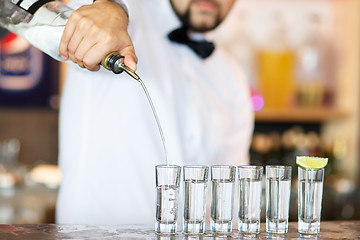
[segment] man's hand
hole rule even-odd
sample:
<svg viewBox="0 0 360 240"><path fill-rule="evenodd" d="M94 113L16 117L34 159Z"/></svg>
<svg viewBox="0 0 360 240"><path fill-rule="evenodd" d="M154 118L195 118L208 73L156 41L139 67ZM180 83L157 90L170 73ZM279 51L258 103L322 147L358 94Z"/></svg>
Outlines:
<svg viewBox="0 0 360 240"><path fill-rule="evenodd" d="M83 68L86 68L91 71L96 71L100 69L99 64L106 55L111 52L116 52L125 57L124 64L136 72L137 59L133 45L127 30L128 21L128 17L125 11L117 4L108 0L99 0L91 5L86 5L73 12L67 22L59 47L60 54L64 60L69 59Z"/></svg>

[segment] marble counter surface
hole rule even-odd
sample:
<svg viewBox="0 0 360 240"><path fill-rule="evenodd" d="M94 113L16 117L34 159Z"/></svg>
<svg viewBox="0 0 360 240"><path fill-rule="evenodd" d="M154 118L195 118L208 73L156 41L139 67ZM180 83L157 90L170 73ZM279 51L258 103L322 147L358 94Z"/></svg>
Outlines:
<svg viewBox="0 0 360 240"><path fill-rule="evenodd" d="M84 239L89 240L127 239L146 239L175 240L182 239L186 240L229 239L330 239L360 239L360 221L330 221L321 223L321 231L319 235L300 235L297 231L297 222L293 222L289 223L289 232L284 235L270 235L265 232L265 224L261 223L261 234L253 236L240 236L235 229L230 236L214 236L209 232L199 236L186 236L181 233L171 236L159 236L154 233L153 226L135 225L107 226L83 225L66 225L46 224L34 225L30 224L26 225L0 225L0 240L51 240Z"/></svg>

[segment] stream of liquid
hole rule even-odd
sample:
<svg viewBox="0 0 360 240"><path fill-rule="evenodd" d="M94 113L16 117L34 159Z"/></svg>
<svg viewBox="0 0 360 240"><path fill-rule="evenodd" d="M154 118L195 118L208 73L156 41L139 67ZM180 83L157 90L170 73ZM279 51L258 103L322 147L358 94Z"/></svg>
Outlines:
<svg viewBox="0 0 360 240"><path fill-rule="evenodd" d="M145 93L152 110L154 116L157 124L158 130L160 134L163 146L165 156L165 160L167 166L168 164L168 159L166 145L164 136L160 122L155 108L150 96L149 92L148 92L146 87L142 80L140 79L138 79L138 80L142 87Z"/></svg>

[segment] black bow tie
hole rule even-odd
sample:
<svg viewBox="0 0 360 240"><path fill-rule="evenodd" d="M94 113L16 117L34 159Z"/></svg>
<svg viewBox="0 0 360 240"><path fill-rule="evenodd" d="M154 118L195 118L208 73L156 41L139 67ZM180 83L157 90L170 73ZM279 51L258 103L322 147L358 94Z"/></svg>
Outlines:
<svg viewBox="0 0 360 240"><path fill-rule="evenodd" d="M168 38L172 41L183 44L187 45L193 50L194 50L197 55L204 59L210 56L214 50L215 48L214 44L212 42L204 41L206 40L201 41L197 41L191 40L188 36L186 28L182 27L177 29L176 29L168 34Z"/></svg>

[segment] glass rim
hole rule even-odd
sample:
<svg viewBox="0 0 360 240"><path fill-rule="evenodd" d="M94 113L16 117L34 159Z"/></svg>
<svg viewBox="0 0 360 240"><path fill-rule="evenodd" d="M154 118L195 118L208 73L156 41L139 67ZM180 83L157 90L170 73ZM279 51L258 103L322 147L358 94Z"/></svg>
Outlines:
<svg viewBox="0 0 360 240"><path fill-rule="evenodd" d="M300 167L302 166L298 166L298 169L300 169L304 171L313 172L321 171L325 169L325 167L317 169L313 169L309 168L311 169Z"/></svg>
<svg viewBox="0 0 360 240"><path fill-rule="evenodd" d="M159 164L161 165L156 165L155 168L167 168L172 169L177 168L181 168L181 166L177 165L173 165Z"/></svg>
<svg viewBox="0 0 360 240"><path fill-rule="evenodd" d="M253 165L241 165L236 168L240 169L263 169L263 166Z"/></svg>
<svg viewBox="0 0 360 240"><path fill-rule="evenodd" d="M213 169L214 168L218 169L231 168L237 168L235 166L231 165L213 165L209 167Z"/></svg>
<svg viewBox="0 0 360 240"><path fill-rule="evenodd" d="M292 168L291 166L285 165L268 165L267 164L266 169L274 169L287 170L291 170Z"/></svg>
<svg viewBox="0 0 360 240"><path fill-rule="evenodd" d="M204 168L204 169L209 168L208 166L204 165L184 165L183 167L184 169L187 168L199 169Z"/></svg>

